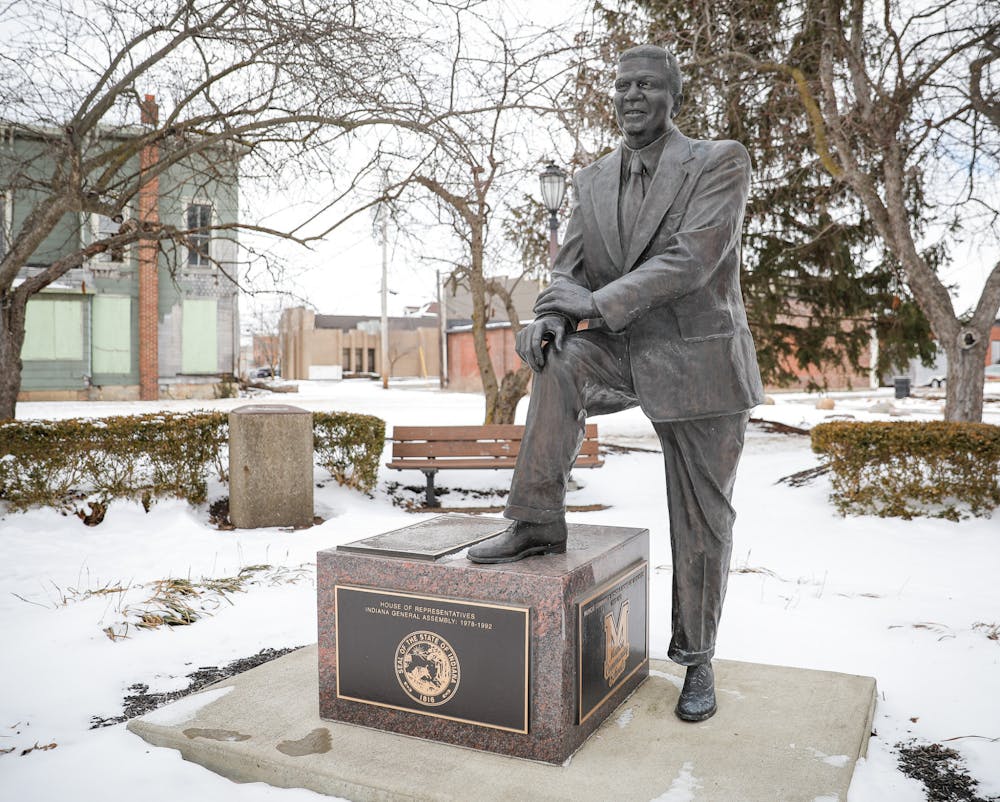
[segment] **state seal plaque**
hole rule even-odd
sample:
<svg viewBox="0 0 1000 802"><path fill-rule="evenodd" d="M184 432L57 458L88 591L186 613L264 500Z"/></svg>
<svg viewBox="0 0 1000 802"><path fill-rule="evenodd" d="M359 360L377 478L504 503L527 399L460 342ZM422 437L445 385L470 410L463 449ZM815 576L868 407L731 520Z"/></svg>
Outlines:
<svg viewBox="0 0 1000 802"><path fill-rule="evenodd" d="M422 595L374 588L336 585L336 698L519 733L528 733L529 608Z"/></svg>
<svg viewBox="0 0 1000 802"><path fill-rule="evenodd" d="M442 705L455 695L460 679L460 666L456 652L446 640L432 632L420 631L408 634L396 648L395 665L397 680L410 698L422 705L431 706Z"/></svg>

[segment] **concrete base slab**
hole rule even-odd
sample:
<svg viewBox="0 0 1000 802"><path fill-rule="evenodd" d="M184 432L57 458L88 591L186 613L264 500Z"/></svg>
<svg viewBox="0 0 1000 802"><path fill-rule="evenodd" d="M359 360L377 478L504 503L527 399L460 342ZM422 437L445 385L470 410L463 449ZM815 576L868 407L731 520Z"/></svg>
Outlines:
<svg viewBox="0 0 1000 802"><path fill-rule="evenodd" d="M663 799L714 802L795 802L846 799L856 759L865 754L875 706L875 680L868 677L719 660L715 661L719 712L707 722L686 725L673 715L684 669L663 661L652 661L649 679L622 704L567 763L555 766L319 719L316 647L306 647L130 722L127 728L154 745L178 749L183 757L239 782L261 781L280 787L300 787L353 800L652 800Z"/></svg>

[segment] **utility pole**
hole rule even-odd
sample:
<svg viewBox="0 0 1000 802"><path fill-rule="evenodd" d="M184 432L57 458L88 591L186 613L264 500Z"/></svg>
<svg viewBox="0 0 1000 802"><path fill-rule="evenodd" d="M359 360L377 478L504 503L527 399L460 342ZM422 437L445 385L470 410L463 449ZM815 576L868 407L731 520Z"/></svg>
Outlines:
<svg viewBox="0 0 1000 802"><path fill-rule="evenodd" d="M389 336L387 306L388 292L387 276L388 262L387 240L388 218L384 205L379 209L381 217L382 271L381 292L381 322L380 331L381 351L380 355L381 363L381 377L383 389L388 389L389 381Z"/></svg>
<svg viewBox="0 0 1000 802"><path fill-rule="evenodd" d="M437 271L436 276L439 319L439 349L440 359L439 384L441 389L445 389L449 383L448 368L447 328L446 289L443 284L447 279L447 273L443 278L441 271Z"/></svg>

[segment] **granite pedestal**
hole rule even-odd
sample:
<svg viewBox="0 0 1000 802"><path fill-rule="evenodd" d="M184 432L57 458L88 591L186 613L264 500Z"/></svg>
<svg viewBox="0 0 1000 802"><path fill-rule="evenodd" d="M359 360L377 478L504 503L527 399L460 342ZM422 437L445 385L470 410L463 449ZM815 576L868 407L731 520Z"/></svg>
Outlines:
<svg viewBox="0 0 1000 802"><path fill-rule="evenodd" d="M318 553L319 695L321 717L508 755L561 764L648 675L648 530L570 524L567 553L496 565L477 565L464 558L464 548L506 528L506 520L463 516L442 516L426 523Z"/></svg>

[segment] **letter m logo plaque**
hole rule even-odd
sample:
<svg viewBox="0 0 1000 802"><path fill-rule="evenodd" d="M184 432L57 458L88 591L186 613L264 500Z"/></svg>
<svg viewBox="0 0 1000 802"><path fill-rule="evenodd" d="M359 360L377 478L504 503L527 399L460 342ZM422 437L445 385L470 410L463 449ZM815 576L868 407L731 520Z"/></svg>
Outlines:
<svg viewBox="0 0 1000 802"><path fill-rule="evenodd" d="M604 670L604 677L609 687L614 685L625 669L629 654L628 625L629 601L625 599L622 603L617 623L615 623L613 612L607 613L604 618L605 649Z"/></svg>

